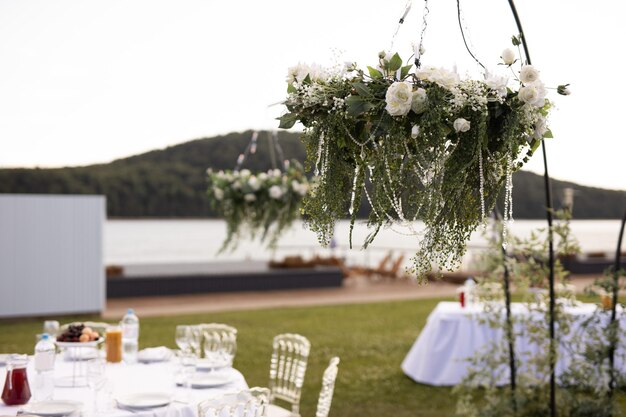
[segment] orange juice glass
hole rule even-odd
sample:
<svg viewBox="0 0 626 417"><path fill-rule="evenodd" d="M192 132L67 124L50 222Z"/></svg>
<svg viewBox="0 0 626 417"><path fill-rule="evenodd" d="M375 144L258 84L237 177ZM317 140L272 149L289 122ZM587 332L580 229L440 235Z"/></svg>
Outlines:
<svg viewBox="0 0 626 417"><path fill-rule="evenodd" d="M118 363L122 361L122 332L121 328L116 326L117 327L111 327L107 329L105 334L106 358L107 362Z"/></svg>

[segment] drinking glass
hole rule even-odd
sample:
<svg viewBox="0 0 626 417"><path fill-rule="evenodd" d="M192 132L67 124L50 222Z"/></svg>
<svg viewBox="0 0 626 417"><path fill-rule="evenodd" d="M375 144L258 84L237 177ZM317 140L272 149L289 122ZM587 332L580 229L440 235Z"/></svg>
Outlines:
<svg viewBox="0 0 626 417"><path fill-rule="evenodd" d="M176 325L175 339L176 343L180 350L184 352L188 351L190 347L190 343L191 333L190 326L184 325Z"/></svg>
<svg viewBox="0 0 626 417"><path fill-rule="evenodd" d="M93 393L93 404L94 412L99 412L98 402L98 398L100 390L106 385L105 366L106 362L102 359L98 358L99 359L94 359L87 362L87 372L86 377L88 386L92 389Z"/></svg>
<svg viewBox="0 0 626 417"><path fill-rule="evenodd" d="M189 344L193 353L195 354L197 358L201 358L201 346L203 334L201 326L190 326L190 331Z"/></svg>
<svg viewBox="0 0 626 417"><path fill-rule="evenodd" d="M191 397L191 380L196 370L196 366L197 358L194 352L187 350L181 350L179 355L180 363L180 370L179 372L183 387L185 388L185 392L188 399L185 401L190 401Z"/></svg>

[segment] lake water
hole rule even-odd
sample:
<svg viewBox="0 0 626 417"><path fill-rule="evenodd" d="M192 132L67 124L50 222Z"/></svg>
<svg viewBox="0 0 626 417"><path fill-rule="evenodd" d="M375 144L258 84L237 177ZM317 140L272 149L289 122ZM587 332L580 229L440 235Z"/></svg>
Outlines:
<svg viewBox="0 0 626 417"><path fill-rule="evenodd" d="M280 239L277 251L274 254L255 243L245 242L233 253L217 255L218 250L225 236L226 226L222 220L107 220L105 226L105 264L120 264L210 262L234 261L246 259L253 260L265 260L296 254L307 255L318 254L323 255L330 252L318 246L315 234L298 223ZM391 250L398 254L404 252L407 260L416 250L416 236L406 236L407 230L402 229L381 231L370 249L363 251L360 246L368 232L364 225L355 227L354 238L355 249L347 249L349 222L339 222L336 235L337 247L334 254L346 257L351 264L374 265ZM579 241L583 252L603 251L612 254L616 247L619 230L619 220L572 220L572 232ZM513 233L518 236L526 236L533 230L546 226L546 222L538 220L515 220L510 227ZM470 248L474 253L485 246L485 240L480 233L475 233L470 242ZM415 229L419 230L422 225L416 224ZM465 261L469 261L471 253Z"/></svg>

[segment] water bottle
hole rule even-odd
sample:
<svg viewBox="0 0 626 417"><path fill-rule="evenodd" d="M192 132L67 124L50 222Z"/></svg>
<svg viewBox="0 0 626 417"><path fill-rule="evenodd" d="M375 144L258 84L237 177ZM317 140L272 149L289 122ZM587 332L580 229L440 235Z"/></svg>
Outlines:
<svg viewBox="0 0 626 417"><path fill-rule="evenodd" d="M34 354L34 366L36 371L34 388L34 396L36 401L52 400L54 390L54 368L56 352L55 346L48 334L44 332L40 341L36 344Z"/></svg>
<svg viewBox="0 0 626 417"><path fill-rule="evenodd" d="M127 313L123 318L121 322L122 333L122 337L123 359L125 363L131 364L137 361L139 330L139 319L135 314L133 309L128 309Z"/></svg>

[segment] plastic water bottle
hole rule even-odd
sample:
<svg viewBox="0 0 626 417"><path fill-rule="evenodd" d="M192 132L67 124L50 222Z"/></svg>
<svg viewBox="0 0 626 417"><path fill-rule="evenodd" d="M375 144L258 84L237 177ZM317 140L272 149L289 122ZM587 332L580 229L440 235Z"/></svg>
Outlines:
<svg viewBox="0 0 626 417"><path fill-rule="evenodd" d="M48 334L44 332L40 341L36 344L34 354L34 365L36 373L34 395L36 401L51 400L54 392L54 370L56 351L55 345Z"/></svg>
<svg viewBox="0 0 626 417"><path fill-rule="evenodd" d="M137 362L139 331L139 319L135 314L133 309L128 309L127 313L123 318L121 322L122 334L123 358L124 362L132 364Z"/></svg>

